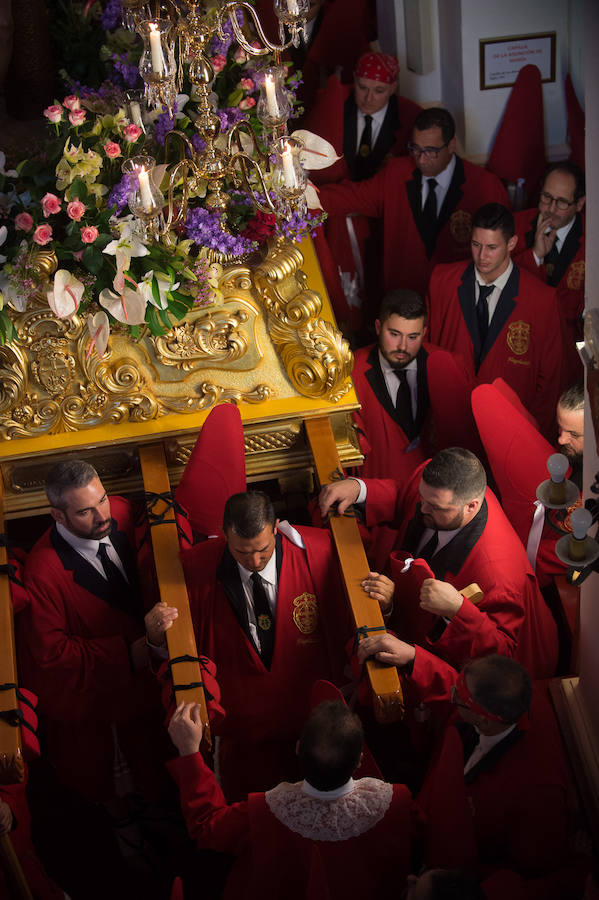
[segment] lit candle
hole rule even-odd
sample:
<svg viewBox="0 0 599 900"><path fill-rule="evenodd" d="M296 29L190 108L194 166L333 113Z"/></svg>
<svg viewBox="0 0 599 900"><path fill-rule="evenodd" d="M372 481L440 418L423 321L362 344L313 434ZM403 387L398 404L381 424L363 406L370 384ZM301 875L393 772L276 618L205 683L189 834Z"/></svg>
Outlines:
<svg viewBox="0 0 599 900"><path fill-rule="evenodd" d="M285 186L291 189L296 188L297 184L296 176L293 161L292 150L287 142L281 156L282 160L283 171Z"/></svg>
<svg viewBox="0 0 599 900"><path fill-rule="evenodd" d="M142 203L144 210L148 212L152 210L154 206L154 201L153 199L149 181L149 172L143 168L141 168L138 173L139 185Z"/></svg>
<svg viewBox="0 0 599 900"><path fill-rule="evenodd" d="M144 128L140 105L138 101L132 101L130 104L131 117L134 124L143 129Z"/></svg>
<svg viewBox="0 0 599 900"><path fill-rule="evenodd" d="M268 114L274 119L280 119L280 114L277 102L274 77L268 73L265 77L265 82L266 102Z"/></svg>
<svg viewBox="0 0 599 900"><path fill-rule="evenodd" d="M164 65L161 42L161 36L157 25L150 23L150 30L149 34L151 55L152 59L152 66L153 72L159 75L163 75Z"/></svg>
<svg viewBox="0 0 599 900"><path fill-rule="evenodd" d="M299 9L297 0L287 0L288 11L291 15L295 16L299 16Z"/></svg>

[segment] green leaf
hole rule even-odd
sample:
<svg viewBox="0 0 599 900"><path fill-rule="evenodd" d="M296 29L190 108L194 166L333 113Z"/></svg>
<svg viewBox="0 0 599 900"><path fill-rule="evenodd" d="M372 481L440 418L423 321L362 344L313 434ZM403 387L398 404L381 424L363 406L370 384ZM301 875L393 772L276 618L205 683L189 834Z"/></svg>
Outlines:
<svg viewBox="0 0 599 900"><path fill-rule="evenodd" d="M159 287L155 275L152 279L152 293L156 306L159 307L161 302Z"/></svg>
<svg viewBox="0 0 599 900"><path fill-rule="evenodd" d="M172 324L168 309L164 310L159 310L159 315L167 330L171 330Z"/></svg>
<svg viewBox="0 0 599 900"><path fill-rule="evenodd" d="M83 253L82 262L92 274L97 275L103 267L105 260L102 254L95 246L89 245L85 249Z"/></svg>
<svg viewBox="0 0 599 900"><path fill-rule="evenodd" d="M79 178L75 178L70 187L69 192L72 197L76 198L85 203L89 196L87 187L84 181Z"/></svg>
<svg viewBox="0 0 599 900"><path fill-rule="evenodd" d="M231 92L227 98L226 102L226 106L231 107L239 105L239 102L244 98L244 93L243 89L238 89Z"/></svg>
<svg viewBox="0 0 599 900"><path fill-rule="evenodd" d="M148 306L146 314L146 321L151 332L155 336L164 334L164 329L158 317L156 308L152 306Z"/></svg>

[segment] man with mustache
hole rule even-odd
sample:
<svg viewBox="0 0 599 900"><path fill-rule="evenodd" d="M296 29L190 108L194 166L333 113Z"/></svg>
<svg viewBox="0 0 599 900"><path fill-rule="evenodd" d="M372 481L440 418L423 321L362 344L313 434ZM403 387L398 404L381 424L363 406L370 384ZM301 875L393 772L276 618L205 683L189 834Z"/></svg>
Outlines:
<svg viewBox="0 0 599 900"><path fill-rule="evenodd" d="M92 801L106 800L115 794L114 764L116 748L124 755L135 778L136 764L148 764L141 734L150 739L155 721L158 734L160 719L158 691L148 667L142 594L136 565L133 509L121 496L109 499L95 469L85 461L69 459L54 466L48 473L46 491L54 524L36 543L26 561L24 581L31 602L18 618L21 678L39 697L39 712L44 721L48 741L47 754L61 781ZM151 563L139 569L152 571Z"/></svg>

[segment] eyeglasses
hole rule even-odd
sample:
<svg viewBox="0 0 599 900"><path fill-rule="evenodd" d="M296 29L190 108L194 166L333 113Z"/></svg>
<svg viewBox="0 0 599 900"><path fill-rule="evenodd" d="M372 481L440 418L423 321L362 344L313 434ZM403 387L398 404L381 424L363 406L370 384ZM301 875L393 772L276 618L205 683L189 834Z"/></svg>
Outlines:
<svg viewBox="0 0 599 900"><path fill-rule="evenodd" d="M564 211L577 202L576 200L568 201L564 198L556 198L546 192L542 192L540 195L540 201L549 206L554 202L558 210Z"/></svg>
<svg viewBox="0 0 599 900"><path fill-rule="evenodd" d="M450 141L446 141L441 147L428 147L422 148L418 145L410 142L407 146L408 152L414 157L418 158L422 155L427 159L436 159L441 151L447 147Z"/></svg>

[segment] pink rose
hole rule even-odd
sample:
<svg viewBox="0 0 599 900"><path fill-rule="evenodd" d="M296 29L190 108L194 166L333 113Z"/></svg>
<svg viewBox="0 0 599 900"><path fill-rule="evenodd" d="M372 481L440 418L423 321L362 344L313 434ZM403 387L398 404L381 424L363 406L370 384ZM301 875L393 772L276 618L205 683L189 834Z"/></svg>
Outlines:
<svg viewBox="0 0 599 900"><path fill-rule="evenodd" d="M63 101L63 105L70 110L75 110L81 108L81 102L79 97L75 95L70 95L65 97Z"/></svg>
<svg viewBox="0 0 599 900"><path fill-rule="evenodd" d="M16 230L22 230L26 232L29 232L33 226L34 222L32 217L29 213L23 212L15 216L14 224Z"/></svg>
<svg viewBox="0 0 599 900"><path fill-rule="evenodd" d="M141 128L134 124L130 124L125 126L123 130L123 137L127 142L132 143L136 141L140 136L143 133Z"/></svg>
<svg viewBox="0 0 599 900"><path fill-rule="evenodd" d="M68 117L71 124L76 127L80 125L84 122L86 118L86 114L85 110L79 108L75 108L70 112Z"/></svg>
<svg viewBox="0 0 599 900"><path fill-rule="evenodd" d="M249 78L242 78L239 83L239 86L243 89L247 91L253 91L255 87L254 81Z"/></svg>
<svg viewBox="0 0 599 900"><path fill-rule="evenodd" d="M225 67L227 62L226 57L222 54L218 54L209 60L215 73L221 72Z"/></svg>
<svg viewBox="0 0 599 900"><path fill-rule="evenodd" d="M42 208L44 217L48 217L55 214L59 213L61 209L61 200L55 195L50 193L46 193L41 201Z"/></svg>
<svg viewBox="0 0 599 900"><path fill-rule="evenodd" d="M56 124L62 120L63 114L62 106L58 105L51 105L44 110L43 114L51 123Z"/></svg>
<svg viewBox="0 0 599 900"><path fill-rule="evenodd" d="M104 144L104 150L107 156L112 159L117 157L121 155L121 149L119 143L109 141Z"/></svg>
<svg viewBox="0 0 599 900"><path fill-rule="evenodd" d="M52 240L52 228L47 224L43 224L37 227L33 235L33 241L39 245L42 246L48 243Z"/></svg>
<svg viewBox="0 0 599 900"><path fill-rule="evenodd" d="M83 227L81 230L81 239L83 243L88 244L92 244L97 238L99 234L98 229L94 226L90 226L88 227Z"/></svg>
<svg viewBox="0 0 599 900"><path fill-rule="evenodd" d="M248 55L245 50L240 46L236 51L234 55L234 61L239 64L242 64L248 60Z"/></svg>
<svg viewBox="0 0 599 900"><path fill-rule="evenodd" d="M252 97L247 97L239 103L239 108L243 110L251 108L256 105L256 100Z"/></svg>
<svg viewBox="0 0 599 900"><path fill-rule="evenodd" d="M67 208L67 214L69 218L77 222L81 220L86 211L86 207L84 203L77 199L68 203Z"/></svg>

